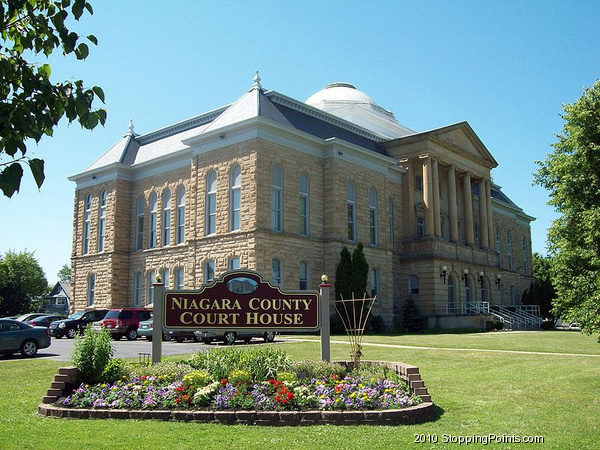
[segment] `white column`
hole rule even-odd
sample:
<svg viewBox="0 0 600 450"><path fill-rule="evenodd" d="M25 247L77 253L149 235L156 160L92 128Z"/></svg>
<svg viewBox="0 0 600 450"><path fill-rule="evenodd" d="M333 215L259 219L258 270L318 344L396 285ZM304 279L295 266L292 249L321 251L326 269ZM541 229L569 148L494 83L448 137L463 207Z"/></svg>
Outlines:
<svg viewBox="0 0 600 450"><path fill-rule="evenodd" d="M483 179L478 182L479 198L479 209L480 231L480 246L483 250L490 247L488 238L489 234L488 221L487 194L486 181Z"/></svg>
<svg viewBox="0 0 600 450"><path fill-rule="evenodd" d="M434 230L435 237L441 237L442 234L441 229L440 197L439 173L438 162L435 158L432 161L432 177L433 199Z"/></svg>
<svg viewBox="0 0 600 450"><path fill-rule="evenodd" d="M454 166L450 166L447 173L448 179L448 188L449 218L450 240L452 242L458 242L459 239L458 234L458 224L457 201L456 178L456 172Z"/></svg>
<svg viewBox="0 0 600 450"><path fill-rule="evenodd" d="M430 237L434 236L434 220L433 197L433 185L432 176L431 159L428 155L421 158L422 160L423 180L423 197L425 213L425 236Z"/></svg>
<svg viewBox="0 0 600 450"><path fill-rule="evenodd" d="M463 177L464 206L465 210L465 227L466 245L473 246L474 244L474 234L473 211L472 194L471 177L469 173L466 173Z"/></svg>

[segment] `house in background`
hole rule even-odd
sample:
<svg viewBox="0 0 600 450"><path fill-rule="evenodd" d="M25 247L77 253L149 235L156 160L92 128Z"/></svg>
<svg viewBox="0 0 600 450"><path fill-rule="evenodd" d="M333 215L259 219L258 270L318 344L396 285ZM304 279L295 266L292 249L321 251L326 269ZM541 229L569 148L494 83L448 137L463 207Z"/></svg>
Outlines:
<svg viewBox="0 0 600 450"><path fill-rule="evenodd" d="M50 314L58 314L68 316L70 311L71 285L69 281L58 281L52 290L43 300L40 311Z"/></svg>

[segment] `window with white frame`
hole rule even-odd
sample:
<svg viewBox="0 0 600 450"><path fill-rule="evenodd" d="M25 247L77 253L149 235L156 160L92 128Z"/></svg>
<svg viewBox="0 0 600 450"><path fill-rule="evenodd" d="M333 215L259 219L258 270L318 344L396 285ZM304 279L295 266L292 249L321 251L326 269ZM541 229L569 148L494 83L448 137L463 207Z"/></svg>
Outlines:
<svg viewBox="0 0 600 450"><path fill-rule="evenodd" d="M99 200L99 204L98 227L98 252L103 252L104 250L106 229L106 213L107 193L105 189L100 193Z"/></svg>
<svg viewBox="0 0 600 450"><path fill-rule="evenodd" d="M206 212L205 235L213 235L216 231L216 212L217 204L216 206L217 195L217 173L213 170L208 173L206 184Z"/></svg>
<svg viewBox="0 0 600 450"><path fill-rule="evenodd" d="M143 246L144 222L144 206L145 201L143 196L139 196L136 205L136 231L135 250L137 251L142 250Z"/></svg>
<svg viewBox="0 0 600 450"><path fill-rule="evenodd" d="M209 283L213 281L214 279L215 273L215 269L214 260L206 260L204 264L204 283Z"/></svg>
<svg viewBox="0 0 600 450"><path fill-rule="evenodd" d="M142 275L141 271L134 274L134 306L142 306L143 288L144 290Z"/></svg>
<svg viewBox="0 0 600 450"><path fill-rule="evenodd" d="M155 281L156 276L155 274L155 270L149 270L147 273L147 291L146 305L150 305L153 304L154 296L154 287L153 285Z"/></svg>
<svg viewBox="0 0 600 450"><path fill-rule="evenodd" d="M409 294L412 295L418 295L419 293L419 279L417 275L411 275L409 278Z"/></svg>
<svg viewBox="0 0 600 450"><path fill-rule="evenodd" d="M370 238L370 245L378 245L378 202L377 191L373 188L369 188L369 216Z"/></svg>
<svg viewBox="0 0 600 450"><path fill-rule="evenodd" d="M230 174L230 218L229 231L235 231L240 230L241 222L241 188L242 184L241 179L241 168L239 164L232 167Z"/></svg>
<svg viewBox="0 0 600 450"><path fill-rule="evenodd" d="M282 285L283 279L283 275L282 264L280 259L275 258L273 259L272 260L272 277L271 275L272 284L277 285Z"/></svg>
<svg viewBox="0 0 600 450"><path fill-rule="evenodd" d="M392 197L390 195L389 200L389 240L390 246L392 246L393 248L394 240L394 206Z"/></svg>
<svg viewBox="0 0 600 450"><path fill-rule="evenodd" d="M310 270L309 263L305 262L300 262L299 271L299 289L302 290L308 290L309 288Z"/></svg>
<svg viewBox="0 0 600 450"><path fill-rule="evenodd" d="M302 236L309 236L309 212L310 208L309 185L309 179L307 174L301 171L299 179L299 234Z"/></svg>
<svg viewBox="0 0 600 450"><path fill-rule="evenodd" d="M85 201L83 237L82 254L88 254L89 250L89 246L91 221L91 210L92 198L90 193L85 197Z"/></svg>
<svg viewBox="0 0 600 450"><path fill-rule="evenodd" d="M282 217L283 209L283 171L281 167L275 164L272 169L271 206L271 230L280 232L283 231L283 215Z"/></svg>
<svg viewBox="0 0 600 450"><path fill-rule="evenodd" d="M169 289L170 285L170 281L169 277L170 273L169 274L169 269L162 269L160 272L161 279L163 284L164 284L165 289Z"/></svg>
<svg viewBox="0 0 600 450"><path fill-rule="evenodd" d="M181 186L178 190L176 200L177 200L176 221L176 244L182 244L185 240L185 187Z"/></svg>
<svg viewBox="0 0 600 450"><path fill-rule="evenodd" d="M238 257L233 257L229 259L228 264L228 269L231 270L235 270L240 269L240 258Z"/></svg>
<svg viewBox="0 0 600 450"><path fill-rule="evenodd" d="M161 231L162 239L162 246L170 246L170 236L171 214L171 192L168 188L163 192L162 199L162 227Z"/></svg>
<svg viewBox="0 0 600 450"><path fill-rule="evenodd" d="M184 289L184 269L183 267L179 267L175 269L175 285L174 287L176 290L180 290Z"/></svg>
<svg viewBox="0 0 600 450"><path fill-rule="evenodd" d="M371 297L376 299L375 303L378 304L380 303L380 272L378 268L374 268L372 269L371 270Z"/></svg>
<svg viewBox="0 0 600 450"><path fill-rule="evenodd" d="M148 248L156 248L157 224L157 193L151 193L149 201L149 225L148 244Z"/></svg>
<svg viewBox="0 0 600 450"><path fill-rule="evenodd" d="M95 284L96 278L95 274L91 273L93 274L88 275L87 284L87 306L93 306L95 301Z"/></svg>
<svg viewBox="0 0 600 450"><path fill-rule="evenodd" d="M350 242L355 242L357 237L356 228L356 191L355 186L350 180L347 184L347 237Z"/></svg>

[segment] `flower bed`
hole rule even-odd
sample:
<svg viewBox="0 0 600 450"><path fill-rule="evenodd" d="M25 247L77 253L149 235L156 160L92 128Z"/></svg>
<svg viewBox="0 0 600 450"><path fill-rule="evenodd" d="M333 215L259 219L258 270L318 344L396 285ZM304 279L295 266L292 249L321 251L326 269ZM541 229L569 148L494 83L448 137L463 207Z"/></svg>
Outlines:
<svg viewBox="0 0 600 450"><path fill-rule="evenodd" d="M211 365L206 355L189 364L173 363L136 368L116 381L93 384L82 383L75 388L60 394L52 406L40 405L40 414L74 417L128 417L174 420L212 421L227 423L284 424L335 423L412 423L433 419L433 405L416 368L398 363L365 363L358 370L346 371L347 364L328 364L321 362L302 362L293 364L276 354L277 368L242 359L226 377L219 378L223 371L222 365ZM252 372L239 367L252 368ZM232 354L236 359L241 355ZM260 374L269 376L261 378Z"/></svg>

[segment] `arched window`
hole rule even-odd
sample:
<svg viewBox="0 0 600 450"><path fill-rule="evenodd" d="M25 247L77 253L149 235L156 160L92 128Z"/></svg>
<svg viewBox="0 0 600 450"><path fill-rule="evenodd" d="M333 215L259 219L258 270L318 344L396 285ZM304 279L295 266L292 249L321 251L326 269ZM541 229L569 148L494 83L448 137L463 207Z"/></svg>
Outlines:
<svg viewBox="0 0 600 450"><path fill-rule="evenodd" d="M271 281L272 279L272 284L277 285L282 285L283 279L282 267L281 260L277 259L273 259L272 262L272 274Z"/></svg>
<svg viewBox="0 0 600 450"><path fill-rule="evenodd" d="M283 209L283 171L281 167L275 164L272 169L272 179L271 220L271 230L280 232L283 231L283 215L282 217Z"/></svg>
<svg viewBox="0 0 600 450"><path fill-rule="evenodd" d="M488 290L487 287L487 283L485 279L481 279L480 296L480 300L481 302L485 302L489 301L487 299L488 295L487 294Z"/></svg>
<svg viewBox="0 0 600 450"><path fill-rule="evenodd" d="M134 276L134 306L141 306L142 304L143 285L142 274L141 272L137 272Z"/></svg>
<svg viewBox="0 0 600 450"><path fill-rule="evenodd" d="M217 182L217 176L216 171L213 170L208 173L206 184L206 212L205 235L210 235L216 233L216 204Z"/></svg>
<svg viewBox="0 0 600 450"><path fill-rule="evenodd" d="M302 236L309 236L309 213L310 209L309 184L309 179L307 173L301 172L299 179L299 234Z"/></svg>
<svg viewBox="0 0 600 450"><path fill-rule="evenodd" d="M447 307L448 313L452 314L455 313L456 305L456 295L454 278L452 276L448 276L447 280L447 284L448 300L447 298L448 305Z"/></svg>
<svg viewBox="0 0 600 450"><path fill-rule="evenodd" d="M309 288L310 270L309 264L306 262L300 262L299 271L299 289L302 290L308 290Z"/></svg>
<svg viewBox="0 0 600 450"><path fill-rule="evenodd" d="M394 247L393 246L394 242L394 209L393 200L391 196L389 198L389 240L390 246Z"/></svg>
<svg viewBox="0 0 600 450"><path fill-rule="evenodd" d="M155 281L156 276L155 275L155 271L150 269L147 273L147 292L146 305L151 305L153 304L154 296L154 288L153 284Z"/></svg>
<svg viewBox="0 0 600 450"><path fill-rule="evenodd" d="M106 229L106 212L107 194L105 189L100 193L99 200L99 204L98 227L98 252L103 252L104 250L105 239Z"/></svg>
<svg viewBox="0 0 600 450"><path fill-rule="evenodd" d="M418 295L419 293L419 279L417 275L411 275L409 279L409 294L412 295Z"/></svg>
<svg viewBox="0 0 600 450"><path fill-rule="evenodd" d="M181 186L177 192L177 200L176 223L176 244L182 244L185 240L185 187Z"/></svg>
<svg viewBox="0 0 600 450"><path fill-rule="evenodd" d="M136 210L136 231L135 250L137 251L142 250L143 246L144 221L144 208L145 204L144 197L140 196L137 201Z"/></svg>
<svg viewBox="0 0 600 450"><path fill-rule="evenodd" d="M87 306L93 306L95 301L95 281L96 279L95 274L91 273L93 274L88 275L87 284Z"/></svg>
<svg viewBox="0 0 600 450"><path fill-rule="evenodd" d="M162 238L162 246L170 246L170 236L171 214L171 192L168 188L163 192L162 199L162 228L161 232Z"/></svg>
<svg viewBox="0 0 600 450"><path fill-rule="evenodd" d="M151 193L149 201L149 225L148 244L148 248L156 248L157 223L157 193Z"/></svg>
<svg viewBox="0 0 600 450"><path fill-rule="evenodd" d="M347 182L347 237L349 241L356 242L356 192L354 184L351 182Z"/></svg>
<svg viewBox="0 0 600 450"><path fill-rule="evenodd" d="M89 251L90 229L91 211L91 207L92 199L91 194L88 194L85 199L85 203L83 236L83 240L82 253L86 255Z"/></svg>
<svg viewBox="0 0 600 450"><path fill-rule="evenodd" d="M232 167L230 174L230 223L229 227L230 231L235 231L240 230L241 218L241 185L242 187L241 178L241 168L239 164Z"/></svg>
<svg viewBox="0 0 600 450"><path fill-rule="evenodd" d="M373 188L369 188L369 217L370 237L370 241L371 245L378 245L378 199L376 190Z"/></svg>

